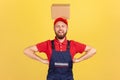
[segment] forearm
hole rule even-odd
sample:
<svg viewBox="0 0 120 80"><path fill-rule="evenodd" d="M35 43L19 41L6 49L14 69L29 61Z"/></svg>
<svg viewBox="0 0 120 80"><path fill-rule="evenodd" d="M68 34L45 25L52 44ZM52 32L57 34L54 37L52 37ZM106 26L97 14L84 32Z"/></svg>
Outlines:
<svg viewBox="0 0 120 80"><path fill-rule="evenodd" d="M93 56L96 52L97 51L93 48L85 52L85 54L78 58L76 59L75 57L73 60L74 63L80 62L89 58Z"/></svg>
<svg viewBox="0 0 120 80"><path fill-rule="evenodd" d="M87 59L93 56L96 52L97 51L93 48L88 51L83 55L79 58L78 59L79 62Z"/></svg>

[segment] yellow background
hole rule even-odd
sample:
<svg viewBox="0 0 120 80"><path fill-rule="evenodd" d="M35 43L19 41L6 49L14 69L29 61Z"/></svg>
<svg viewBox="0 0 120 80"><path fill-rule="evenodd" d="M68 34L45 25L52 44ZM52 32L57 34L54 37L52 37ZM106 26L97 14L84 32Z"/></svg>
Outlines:
<svg viewBox="0 0 120 80"><path fill-rule="evenodd" d="M74 75L75 80L120 80L120 46L119 48L120 42L120 1L118 0L0 0L0 80L45 80L46 78L48 66L46 65L31 59L24 55L23 52L24 48L49 39L54 39L53 22L51 18L51 12L50 8L52 4L59 3L70 4L70 14L69 27L68 36L67 34L68 39L72 39L92 46L96 48L97 50L97 54L93 57L85 61L75 64L73 69ZM38 54L43 57L47 57L46 56L45 54ZM76 57L80 56L82 55L76 55L78 56Z"/></svg>

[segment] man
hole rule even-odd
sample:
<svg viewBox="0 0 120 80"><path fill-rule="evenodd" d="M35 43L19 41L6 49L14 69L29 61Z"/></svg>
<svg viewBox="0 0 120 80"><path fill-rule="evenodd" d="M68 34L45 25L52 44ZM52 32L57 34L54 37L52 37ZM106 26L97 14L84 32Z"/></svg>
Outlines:
<svg viewBox="0 0 120 80"><path fill-rule="evenodd" d="M66 36L68 29L68 24L67 20L61 17L60 17L56 19L55 18L54 25L54 29L56 36L54 40L48 40L29 47L24 50L24 53L31 58L32 58L45 64L49 64L49 68L47 78L47 80L74 80L73 75L72 69L73 63L75 63L80 62L89 58L95 54L96 53L96 49L93 48L87 45L71 40L67 40ZM41 57L35 54L36 51L37 53L37 51L46 53L46 54L48 58L49 59L44 59ZM77 53L82 53L84 52L86 53L82 56L78 58L74 58L74 55Z"/></svg>

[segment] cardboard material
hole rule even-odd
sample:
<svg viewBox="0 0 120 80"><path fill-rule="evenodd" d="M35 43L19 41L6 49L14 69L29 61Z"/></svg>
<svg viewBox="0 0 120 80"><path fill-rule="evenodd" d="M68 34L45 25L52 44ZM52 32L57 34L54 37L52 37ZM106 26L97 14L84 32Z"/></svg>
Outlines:
<svg viewBox="0 0 120 80"><path fill-rule="evenodd" d="M63 17L67 19L71 18L70 17L70 5L68 4L53 4L51 7L51 13L52 19L55 19L59 17Z"/></svg>

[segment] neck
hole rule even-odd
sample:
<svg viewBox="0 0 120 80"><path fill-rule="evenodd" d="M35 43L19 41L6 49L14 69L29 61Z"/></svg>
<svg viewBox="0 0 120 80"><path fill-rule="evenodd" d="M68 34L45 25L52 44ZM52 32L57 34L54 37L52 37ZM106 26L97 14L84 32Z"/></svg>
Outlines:
<svg viewBox="0 0 120 80"><path fill-rule="evenodd" d="M59 41L60 42L62 43L65 39L65 37L62 39L57 38Z"/></svg>

